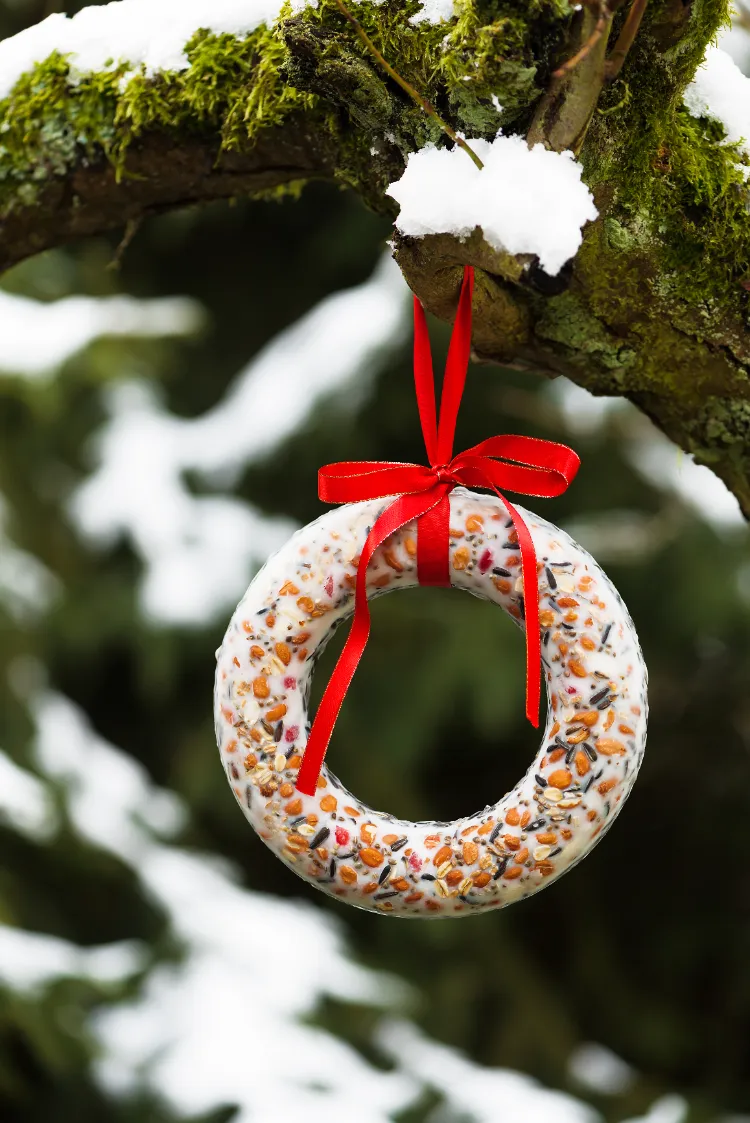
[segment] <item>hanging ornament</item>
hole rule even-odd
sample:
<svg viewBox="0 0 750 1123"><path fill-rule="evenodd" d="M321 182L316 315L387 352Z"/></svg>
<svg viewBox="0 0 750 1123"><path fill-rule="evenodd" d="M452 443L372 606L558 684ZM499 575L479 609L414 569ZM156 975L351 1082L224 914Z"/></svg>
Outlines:
<svg viewBox="0 0 750 1123"><path fill-rule="evenodd" d="M216 660L215 717L221 761L243 812L265 843L302 878L351 905L392 915L431 918L462 916L506 905L536 892L579 862L613 823L635 780L646 743L647 675L634 626L619 595L595 560L555 525L509 502L501 489L549 498L563 493L576 474L579 458L565 445L521 436L497 436L453 457L453 437L469 359L473 273L467 267L446 367L438 425L428 336L423 309L415 299L415 385L430 467L386 462L349 462L325 466L319 474L319 495L324 501L344 504L298 532L262 567L235 611ZM482 811L450 823L404 821L370 808L348 791L323 763L334 723L369 636L369 598L421 584L460 588L500 606L526 632L527 668L526 713L537 726L542 666L549 704L545 736L532 766L510 793ZM334 629L354 612L351 630L310 729L307 708L313 666ZM407 684L411 669L398 669Z"/></svg>

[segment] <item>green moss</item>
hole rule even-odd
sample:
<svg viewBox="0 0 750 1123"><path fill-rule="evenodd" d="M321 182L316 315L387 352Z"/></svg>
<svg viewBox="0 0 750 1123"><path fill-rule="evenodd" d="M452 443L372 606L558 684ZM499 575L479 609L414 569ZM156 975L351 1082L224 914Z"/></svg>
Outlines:
<svg viewBox="0 0 750 1123"><path fill-rule="evenodd" d="M448 24L410 23L410 17L420 9L416 0L387 0L383 4L351 3L351 9L385 57L397 66L402 75L441 108L446 107L453 123L473 135L494 136L499 126L505 126L529 110L544 88L553 52L558 48L574 6L563 0L457 0L457 17ZM334 0L321 0L319 8L306 10L305 17L342 34L347 24ZM365 55L365 51L351 30L352 48Z"/></svg>
<svg viewBox="0 0 750 1123"><path fill-rule="evenodd" d="M11 95L0 104L0 211L32 203L49 175L62 175L83 156L92 159L104 154L122 175L127 175L127 152L134 139L147 130L217 132L223 149L241 149L253 144L263 130L283 125L292 113L305 111L312 127L331 133L342 151L339 177L373 197L386 181L386 172L371 174L373 134L390 137L402 155L425 143L444 139L439 127L382 74L332 0L325 0L295 16L287 6L274 27L261 27L244 39L198 31L185 47L190 66L182 72L130 73L125 65L70 81L68 62L55 54L21 77ZM489 136L529 113L541 91L570 16L569 0L459 0L456 18L448 24L411 23L409 18L419 10L418 0L389 0L377 5L367 1L351 6L370 36L401 73L468 134ZM288 50L291 24L301 22L329 37L326 46L317 41L315 82L295 81L295 61Z"/></svg>
<svg viewBox="0 0 750 1123"><path fill-rule="evenodd" d="M658 263L658 296L695 305L708 296L739 309L746 297L738 282L750 271L750 216L746 207L747 189L740 165L749 162L736 146L726 144L724 133L717 121L694 119L682 105L682 95L704 54L706 44L729 19L727 0L701 0L693 5L687 24L681 7L665 3L652 5L622 74L622 79L603 94L582 154L588 182L606 205L609 238L613 249L629 249Z"/></svg>
<svg viewBox="0 0 750 1123"><path fill-rule="evenodd" d="M311 129L323 130L338 146L337 177L358 189L373 206L388 210L382 191L406 153L430 141L443 142L441 129L376 66L333 0L324 0L294 16L288 7L273 28L261 27L244 39L198 31L185 47L190 65L184 72L127 75L125 66L70 81L67 60L55 54L22 77L0 108L0 210L31 204L49 176L60 176L80 158L104 155L126 176L128 147L146 130L214 133L224 149L246 149L268 128L283 126L292 113L305 112ZM746 298L737 280L750 275L750 225L738 152L726 146L716 123L695 121L680 107L681 95L710 37L727 18L727 0L695 0L685 29L683 6L654 0L619 82L605 92L582 153L588 181L606 207L608 244L614 253L658 257L660 296L694 303L700 291L739 303ZM573 9L567 0L458 0L455 19L446 24L410 23L419 6L416 0L352 2L352 9L383 54L458 127L471 135L493 136L498 127L523 129L558 57Z"/></svg>
<svg viewBox="0 0 750 1123"><path fill-rule="evenodd" d="M562 346L566 354L575 356L576 361L586 363L592 360L610 374L612 384L617 385L619 372L624 372L635 363L637 355L614 336L607 332L600 321L594 317L577 295L572 292L566 292L546 299L541 309L541 314L535 325L535 336Z"/></svg>
<svg viewBox="0 0 750 1123"><path fill-rule="evenodd" d="M83 154L92 158L100 152L112 153L117 141L117 131L114 121L116 96L114 75L93 75L81 81L72 98L68 81L68 65L60 55L53 54L48 60L20 78L12 94L0 108L0 200L12 200L15 194L23 205L32 202L39 187L53 175L62 175L74 160Z"/></svg>
<svg viewBox="0 0 750 1123"><path fill-rule="evenodd" d="M177 130L182 132L217 131L226 150L251 144L262 129L280 125L292 111L315 109L315 95L286 86L278 72L286 49L277 31L262 27L244 39L198 31L185 47L191 65L184 72L164 72L152 77L143 72L128 76L126 64L104 72L86 75L71 83L69 65L63 57L55 53L19 79L10 96L0 103L0 206L6 212L15 205L32 203L37 189L52 175L61 175L81 157L95 158L103 154L116 166L119 174L127 174L126 150L136 137L147 129Z"/></svg>
<svg viewBox="0 0 750 1123"><path fill-rule="evenodd" d="M145 130L216 131L225 150L250 146L264 129L280 125L299 109L312 116L311 125L335 134L344 152L343 178L350 183L361 173L373 140L365 132L382 130L384 120L399 108L392 132L402 154L429 140L441 140L440 129L383 77L332 0L323 1L293 18L330 32L330 48L321 52L320 84L349 89L344 112L333 111L336 99L322 105L318 91L288 80L290 58L285 37L293 15L288 7L273 28L261 27L244 39L198 31L185 47L190 64L186 71L130 75L126 65L71 81L65 58L55 54L21 77L10 96L0 103L0 207L4 211L33 202L39 187L52 175L61 175L81 157L94 158L103 153L123 175L127 175L127 149ZM420 9L416 0L386 0L383 4L352 3L353 10L386 56L459 127L474 135L491 135L529 110L543 87L545 62L559 43L571 10L566 0L462 0L451 24L410 23L408 19Z"/></svg>
<svg viewBox="0 0 750 1123"><path fill-rule="evenodd" d="M728 449L733 449L741 459L746 460L750 447L750 401L739 399L727 399L709 396L702 404L701 415L696 418L696 429L705 434L714 447L712 459L717 459Z"/></svg>

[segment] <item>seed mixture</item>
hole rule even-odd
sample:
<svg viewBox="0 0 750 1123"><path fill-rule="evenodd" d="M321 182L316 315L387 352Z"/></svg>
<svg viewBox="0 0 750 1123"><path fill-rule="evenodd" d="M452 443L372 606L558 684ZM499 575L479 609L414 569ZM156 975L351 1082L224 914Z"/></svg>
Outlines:
<svg viewBox="0 0 750 1123"><path fill-rule="evenodd" d="M549 703L547 724L539 753L523 779L493 806L451 823L403 821L363 805L324 765L314 797L301 794L294 786L310 728L307 705L314 662L337 625L353 612L357 565L368 531L389 501L376 500L334 508L296 534L258 573L235 611L217 656L214 717L223 768L243 812L261 838L293 871L323 891L357 907L404 917L445 918L501 907L528 896L556 879L584 857L611 825L633 786L645 747L647 715L647 674L634 626L618 593L596 562L563 531L519 506L537 551L542 658ZM452 584L498 605L524 627L524 592L517 538L503 506L497 498L458 488L451 493L450 563ZM368 598L417 585L417 527L413 523L393 535L374 555L367 578Z"/></svg>

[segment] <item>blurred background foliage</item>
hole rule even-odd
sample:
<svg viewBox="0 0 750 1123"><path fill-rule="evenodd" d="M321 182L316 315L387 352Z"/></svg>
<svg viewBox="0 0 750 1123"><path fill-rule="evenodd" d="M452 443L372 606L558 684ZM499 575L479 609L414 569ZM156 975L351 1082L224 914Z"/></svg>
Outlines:
<svg viewBox="0 0 750 1123"><path fill-rule="evenodd" d="M157 218L143 225L116 263L118 238L84 242L27 262L3 278L3 290L47 303L69 296L191 297L205 309L202 321L188 337L120 338L109 334L68 356L52 378L31 378L8 368L0 376L0 487L6 543L49 574L57 592L22 611L12 588L0 602L2 748L12 761L35 774L33 713L17 687L30 667L43 667L49 686L81 708L98 734L141 764L155 783L178 794L190 810L177 842L238 863L246 887L334 913L360 963L400 975L412 986L408 1016L433 1038L459 1048L478 1064L516 1069L589 1102L609 1122L630 1119L669 1092L685 1099L677 1118L696 1123L750 1117L750 869L745 842L750 781L750 563L747 531L720 494L624 402L599 408L581 392L527 374L473 366L460 418L457 448L494 433L518 431L571 443L584 459L579 476L565 497L532 505L590 547L618 586L637 625L650 673L651 735L642 774L621 819L600 847L566 879L514 909L460 921L411 925L346 909L291 876L254 837L235 807L214 754L211 707L214 653L242 587L227 588L224 607L203 624L171 625L144 611L139 596L143 562L127 537L92 544L71 515L71 499L96 465L96 436L109 419L106 389L122 381L148 383L165 413L193 419L215 406L247 361L328 296L367 281L384 251L389 228L344 192L315 184L297 202L242 202ZM333 769L366 801L410 818L454 818L496 799L525 768L536 738L523 719L523 648L520 633L480 602L431 589L376 602L373 639L338 724L331 753ZM152 1094L114 1098L93 1078L89 1013L125 1001L144 983L148 968L122 981L67 977L27 993L6 976L0 984L0 1118L13 1123L114 1120L171 1123L175 1112ZM49 837L25 832L0 815L0 923L90 947L136 938L148 945L151 964L180 956L168 919L124 860L88 842L71 826L64 794L51 784L60 825ZM315 475L320 464L347 458L423 459L410 372L409 334L406 329L370 360L360 382L320 399L293 433L228 479L186 476L193 494L231 495L266 515L304 523L320 514ZM381 1013L373 1006L328 999L309 1016L384 1070L391 1064L373 1036ZM587 1041L605 1046L633 1068L629 1079L607 1089L577 1072L570 1060ZM12 33L50 11L49 5L3 0L0 33ZM438 1119L439 1094L427 1092L395 1119ZM233 425L262 434L266 416L235 416ZM447 328L431 324L438 368L447 343ZM318 694L341 643L332 643L316 678ZM210 1120L231 1119L234 1108L217 1104ZM443 1105L443 1120L468 1119ZM332 329L331 352L344 345Z"/></svg>

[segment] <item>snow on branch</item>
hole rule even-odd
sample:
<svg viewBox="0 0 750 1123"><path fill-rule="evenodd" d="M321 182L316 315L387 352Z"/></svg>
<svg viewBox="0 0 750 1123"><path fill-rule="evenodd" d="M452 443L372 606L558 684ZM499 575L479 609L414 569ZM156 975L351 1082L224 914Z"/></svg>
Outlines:
<svg viewBox="0 0 750 1123"><path fill-rule="evenodd" d="M0 97L8 96L19 76L55 52L68 56L73 74L81 75L114 68L124 62L135 68L144 67L147 74L165 70L182 71L190 64L183 48L197 30L204 29L218 34L227 33L243 37L263 23L273 22L279 14L282 0L182 0L178 5L171 0L114 0L107 5L85 7L71 18L59 13L52 14L43 21L0 43ZM303 7L306 0L290 0L292 10Z"/></svg>
<svg viewBox="0 0 750 1123"><path fill-rule="evenodd" d="M570 151L552 152L539 144L529 148L520 136L498 136L491 142L476 138L468 142L485 165L480 171L460 149L438 149L431 145L411 154L402 177L388 188L388 193L402 206L396 224L401 233L418 237L434 233L449 233L461 238L469 236L476 227L481 227L488 244L512 254L535 254L546 273L555 276L581 245L583 225L598 216L591 194L581 178L582 169Z"/></svg>
<svg viewBox="0 0 750 1123"><path fill-rule="evenodd" d="M73 77L113 69L123 63L150 76L159 71L183 71L190 65L184 47L198 30L244 38L263 24L270 25L282 14L293 14L308 6L317 8L319 0L178 0L114 0L106 5L85 7L72 17L57 13L0 43L0 98L7 97L20 76L56 52L68 57ZM425 0L412 22L438 23L453 16L453 0Z"/></svg>
<svg viewBox="0 0 750 1123"><path fill-rule="evenodd" d="M683 101L690 114L696 118L705 117L719 121L725 129L727 143L739 145L746 155L750 156L750 78L744 75L728 53L715 46L709 46L702 64L685 92Z"/></svg>

